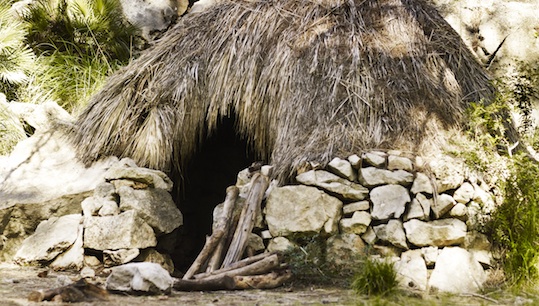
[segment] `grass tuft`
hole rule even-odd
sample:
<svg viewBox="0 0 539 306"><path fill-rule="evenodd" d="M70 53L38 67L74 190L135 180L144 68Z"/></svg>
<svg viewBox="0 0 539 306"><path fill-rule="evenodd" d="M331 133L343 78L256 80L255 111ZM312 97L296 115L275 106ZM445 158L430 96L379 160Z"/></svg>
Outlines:
<svg viewBox="0 0 539 306"><path fill-rule="evenodd" d="M398 285L396 269L394 268L394 264L383 260L379 260L368 258L366 258L356 274L352 283L352 288L356 293L369 296L385 296L395 291Z"/></svg>

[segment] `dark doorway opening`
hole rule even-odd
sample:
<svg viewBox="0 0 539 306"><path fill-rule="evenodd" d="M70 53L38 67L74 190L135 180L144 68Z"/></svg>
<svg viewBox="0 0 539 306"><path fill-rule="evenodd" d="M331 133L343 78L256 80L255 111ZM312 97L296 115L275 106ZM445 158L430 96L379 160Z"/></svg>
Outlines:
<svg viewBox="0 0 539 306"><path fill-rule="evenodd" d="M202 143L195 155L183 170L183 181L176 196L176 202L183 215L184 223L176 235L176 246L172 256L176 271L185 272L189 267L203 247L207 235L211 234L214 207L224 201L227 187L235 184L238 172L250 166L253 162L253 155L246 141L238 136L235 130L235 119L232 115L230 118L223 118L219 123L215 132Z"/></svg>

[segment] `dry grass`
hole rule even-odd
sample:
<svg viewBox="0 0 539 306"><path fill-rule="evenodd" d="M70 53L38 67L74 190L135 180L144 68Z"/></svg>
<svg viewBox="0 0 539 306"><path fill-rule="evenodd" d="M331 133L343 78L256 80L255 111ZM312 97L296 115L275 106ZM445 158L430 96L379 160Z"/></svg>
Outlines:
<svg viewBox="0 0 539 306"><path fill-rule="evenodd" d="M491 98L493 91L488 77L458 36L436 11L421 0L340 1L276 0L224 1L202 13L187 15L152 48L131 64L111 77L103 89L95 95L77 123L75 141L87 163L104 155L130 156L142 165L167 171L176 170L195 153L197 147L215 128L221 117L236 116L238 133L249 140L259 157L275 164L278 177L285 179L304 161L313 160L324 162L335 156L343 156L372 148L397 148L414 151L436 143L440 130L458 127L468 102Z"/></svg>

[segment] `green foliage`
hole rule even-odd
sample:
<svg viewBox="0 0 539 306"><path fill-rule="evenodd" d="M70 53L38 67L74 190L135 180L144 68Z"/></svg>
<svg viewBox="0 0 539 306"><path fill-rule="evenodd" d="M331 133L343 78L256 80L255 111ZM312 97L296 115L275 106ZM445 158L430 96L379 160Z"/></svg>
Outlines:
<svg viewBox="0 0 539 306"><path fill-rule="evenodd" d="M25 19L28 23L28 40L37 55L50 55L58 53L85 58L94 58L101 57L108 61L118 61L125 65L131 58L133 45L137 32L136 28L125 22L121 12L121 8L118 0L39 0L30 10Z"/></svg>
<svg viewBox="0 0 539 306"><path fill-rule="evenodd" d="M5 155L10 153L13 148L18 142L26 137L25 131L21 125L16 117L6 109L4 105L0 101L0 156Z"/></svg>
<svg viewBox="0 0 539 306"><path fill-rule="evenodd" d="M495 212L488 228L494 243L502 249L505 255L503 261L504 269L510 280L516 284L535 279L538 275L536 264L539 256L539 175L539 166L524 155L518 155L513 158L510 176L507 180L504 187L504 202Z"/></svg>
<svg viewBox="0 0 539 306"><path fill-rule="evenodd" d="M62 106L68 110L75 112L86 104L89 98L101 85L107 76L129 62L141 42L137 35L138 30L124 21L118 0L59 0L55 1L39 0L31 8L25 18L28 25L27 41L39 58L40 69L36 69L32 77L34 81L33 86L42 89L37 92L40 97L53 98ZM40 99L32 95L36 91L30 90L26 93L25 99L33 100Z"/></svg>
<svg viewBox="0 0 539 306"><path fill-rule="evenodd" d="M15 94L16 90L28 80L28 73L35 67L34 63L35 57L31 49L25 44L24 39L26 31L25 25L21 21L16 18L10 10L12 4L8 1L2 1L0 4L0 91L6 94L8 99L13 99Z"/></svg>
<svg viewBox="0 0 539 306"><path fill-rule="evenodd" d="M396 290L398 283L396 276L397 274L393 264L387 261L371 259L367 257L359 267L359 270L355 276L352 284L352 288L356 293L369 296L374 295L380 295L382 296L387 295Z"/></svg>

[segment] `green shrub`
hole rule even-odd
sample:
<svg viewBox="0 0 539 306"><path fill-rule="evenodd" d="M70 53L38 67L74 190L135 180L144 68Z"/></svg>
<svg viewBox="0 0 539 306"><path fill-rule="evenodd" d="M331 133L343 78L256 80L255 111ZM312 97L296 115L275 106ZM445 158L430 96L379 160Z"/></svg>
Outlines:
<svg viewBox="0 0 539 306"><path fill-rule="evenodd" d="M491 236L504 255L503 260L503 266L509 280L514 284L518 284L535 279L538 275L536 264L539 254L539 165L523 154L519 154L512 159L513 163L510 169L510 175L505 183L503 204L497 208L488 227Z"/></svg>
<svg viewBox="0 0 539 306"><path fill-rule="evenodd" d="M102 84L107 76L129 62L133 56L140 48L142 42L138 36L138 30L124 20L118 0L38 0L24 17L28 25L27 41L37 55L40 68L34 71L32 87L42 89L37 91L39 97L34 96L34 90L29 90L25 93L24 100L31 100L51 98L68 110L75 113L86 104L90 97Z"/></svg>
<svg viewBox="0 0 539 306"><path fill-rule="evenodd" d="M392 292L397 288L398 282L396 278L397 274L393 264L386 261L366 258L361 266L360 264L359 270L354 277L352 284L352 288L356 293L369 296L374 295L387 295Z"/></svg>
<svg viewBox="0 0 539 306"><path fill-rule="evenodd" d="M26 31L25 25L10 12L11 5L11 1L1 1L0 4L0 92L5 93L8 99L13 99L18 88L27 82L29 72L35 68L34 61L35 57L31 49L26 45L24 40Z"/></svg>
<svg viewBox="0 0 539 306"><path fill-rule="evenodd" d="M4 106L0 101L0 156L9 154L13 148L18 142L26 137L26 133L16 117L4 107Z"/></svg>

